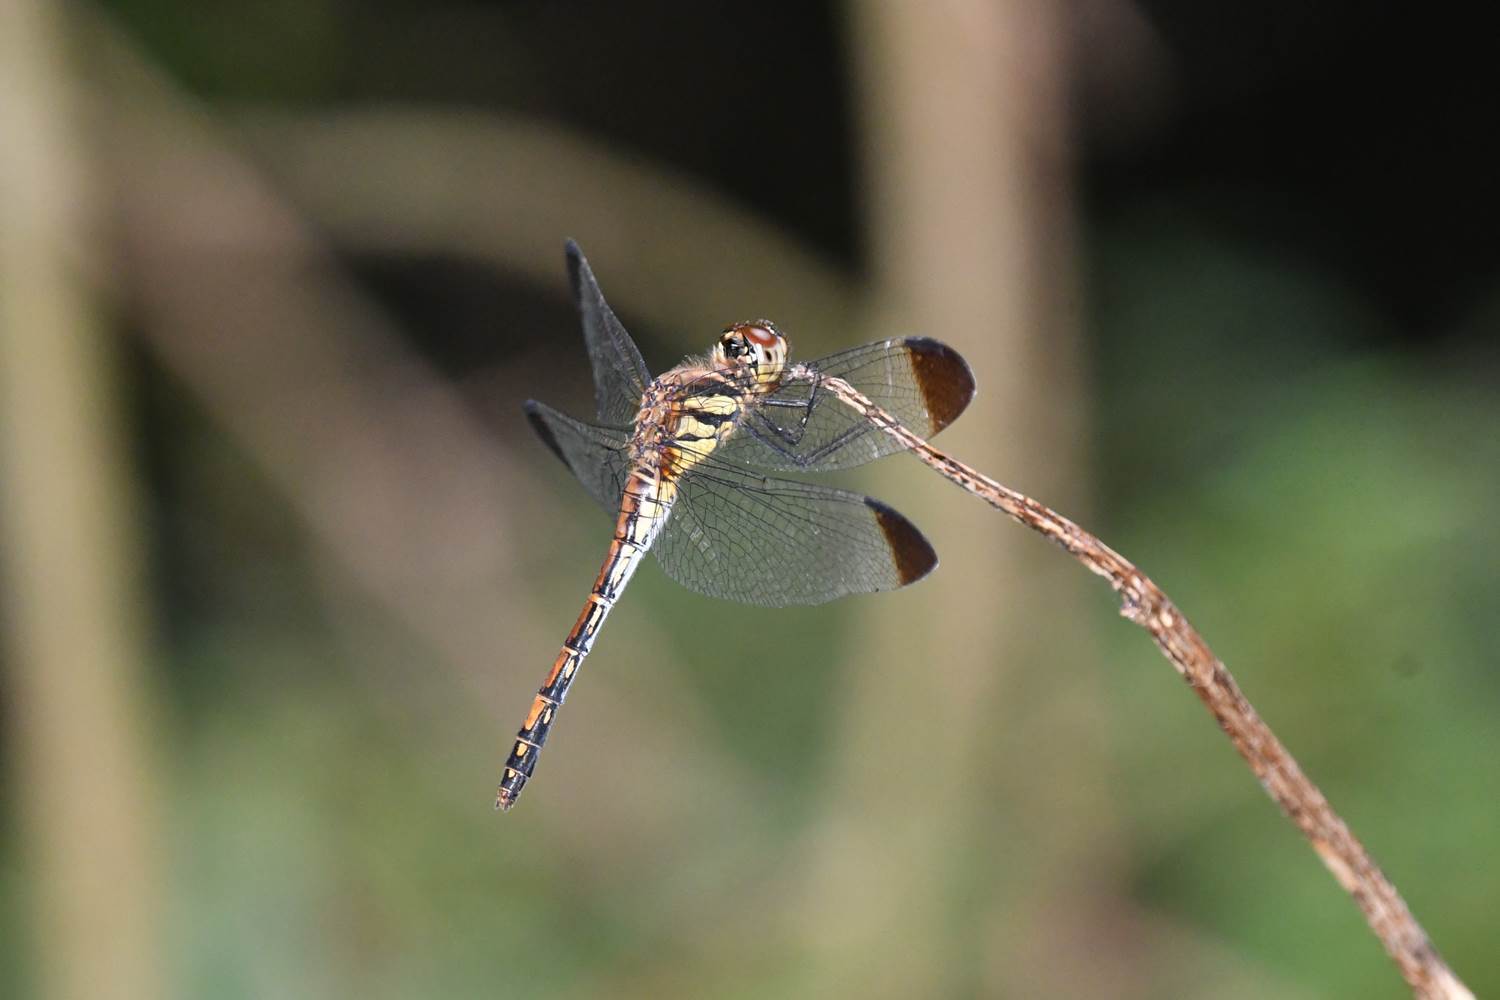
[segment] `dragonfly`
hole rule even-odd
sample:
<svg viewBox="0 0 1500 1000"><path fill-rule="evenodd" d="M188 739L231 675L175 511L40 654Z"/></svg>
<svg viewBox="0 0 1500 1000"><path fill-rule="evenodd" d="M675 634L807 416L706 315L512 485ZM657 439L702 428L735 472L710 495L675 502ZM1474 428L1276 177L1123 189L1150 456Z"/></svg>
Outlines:
<svg viewBox="0 0 1500 1000"><path fill-rule="evenodd" d="M692 357L653 379L633 341L607 303L579 245L569 240L565 259L594 377L596 421L585 423L532 399L523 406L532 428L589 493L615 517L613 537L589 595L520 726L497 789L496 809L511 809L535 771L536 762L581 666L607 617L649 549L669 577L702 594L765 607L819 604L850 594L898 589L925 577L938 563L932 545L906 517L876 498L778 475L849 469L910 446L837 398L828 386L852 387L881 412L925 439L955 421L973 397L976 383L961 355L938 341L922 337L893 338L835 353L814 362L791 362L788 339L771 321L760 319L730 325L706 355Z"/></svg>

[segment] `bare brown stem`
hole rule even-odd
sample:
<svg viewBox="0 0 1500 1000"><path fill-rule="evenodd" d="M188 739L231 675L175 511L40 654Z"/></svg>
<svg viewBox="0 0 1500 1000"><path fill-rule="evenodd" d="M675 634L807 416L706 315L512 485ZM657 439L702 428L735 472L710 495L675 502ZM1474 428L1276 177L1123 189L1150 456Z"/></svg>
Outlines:
<svg viewBox="0 0 1500 1000"><path fill-rule="evenodd" d="M934 448L840 378L824 379L822 385L854 410L911 450L920 460L946 478L1061 546L1092 572L1106 579L1121 598L1122 615L1147 630L1162 652L1207 707L1273 800L1301 831L1340 884L1350 895L1418 998L1472 998L1472 994L1449 969L1396 890L1345 823L1250 704L1223 663L1161 589L1130 562L1083 528L1046 506L999 483Z"/></svg>
<svg viewBox="0 0 1500 1000"><path fill-rule="evenodd" d="M0 313L0 604L4 609L0 663L7 703L4 753L26 855L16 884L35 927L21 952L32 967L39 996L114 1000L163 995L161 869L147 587L141 571L145 548L113 344L96 314L84 252L96 239L96 168L79 114L71 5L24 0L0 0Z"/></svg>

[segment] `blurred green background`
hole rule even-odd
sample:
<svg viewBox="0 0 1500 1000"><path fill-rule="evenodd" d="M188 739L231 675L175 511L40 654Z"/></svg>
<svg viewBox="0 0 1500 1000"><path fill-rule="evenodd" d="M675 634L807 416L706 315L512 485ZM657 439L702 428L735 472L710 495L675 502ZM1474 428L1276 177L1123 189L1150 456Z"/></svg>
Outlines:
<svg viewBox="0 0 1500 1000"><path fill-rule="evenodd" d="M533 396L588 416L591 387L560 251L575 236L654 371L704 348L728 321L772 316L803 358L900 332L937 336L971 360L981 393L941 446L1079 520L1151 573L1201 629L1259 709L1391 876L1450 963L1480 996L1500 989L1492 943L1500 889L1500 675L1492 642L1500 613L1500 297L1492 37L1455 16L1379 5L1102 0L759 5L478 2L0 2L0 735L0 995L52 997L747 997L820 996L1402 997L1407 991L1359 915L1143 634L1117 617L1109 590L1045 544L900 456L846 476L920 523L944 561L919 587L810 609L753 612L693 595L643 567L600 640L527 796L504 817L489 809L504 750L598 569L610 524L524 427L519 404Z"/></svg>

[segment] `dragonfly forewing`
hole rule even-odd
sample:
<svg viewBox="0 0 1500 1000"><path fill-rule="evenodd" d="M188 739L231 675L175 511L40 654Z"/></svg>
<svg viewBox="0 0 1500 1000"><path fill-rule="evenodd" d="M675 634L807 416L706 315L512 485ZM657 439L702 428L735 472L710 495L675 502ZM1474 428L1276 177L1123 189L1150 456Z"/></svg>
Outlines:
<svg viewBox="0 0 1500 1000"><path fill-rule="evenodd" d="M570 240L565 247L571 286L580 315L595 382L597 418L604 425L628 427L635 418L646 386L651 380L651 376L636 346L607 303L587 261L578 245Z"/></svg>
<svg viewBox="0 0 1500 1000"><path fill-rule="evenodd" d="M824 378L839 377L922 436L931 437L956 420L974 396L975 384L967 363L949 347L929 338L914 337L881 341L834 354L817 361L792 366L777 391L755 401L735 436L715 452L718 460L778 471L831 471L859 466L902 449L902 444L874 428L820 386Z"/></svg>

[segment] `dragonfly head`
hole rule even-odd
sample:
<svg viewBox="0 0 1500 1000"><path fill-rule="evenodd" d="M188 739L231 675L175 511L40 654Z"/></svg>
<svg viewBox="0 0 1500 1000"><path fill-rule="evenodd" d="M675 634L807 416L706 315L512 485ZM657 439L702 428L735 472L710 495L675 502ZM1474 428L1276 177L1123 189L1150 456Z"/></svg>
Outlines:
<svg viewBox="0 0 1500 1000"><path fill-rule="evenodd" d="M727 328L713 350L712 360L716 367L745 370L758 391L771 391L779 385L789 353L789 346L785 336L768 320L756 320L736 324Z"/></svg>

